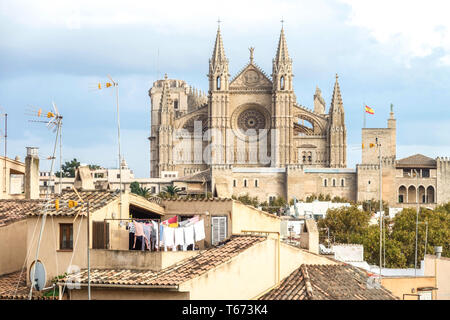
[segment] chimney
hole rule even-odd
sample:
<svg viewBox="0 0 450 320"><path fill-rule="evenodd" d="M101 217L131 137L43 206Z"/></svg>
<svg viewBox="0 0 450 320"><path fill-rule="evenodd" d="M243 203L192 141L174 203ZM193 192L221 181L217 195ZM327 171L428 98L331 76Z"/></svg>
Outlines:
<svg viewBox="0 0 450 320"><path fill-rule="evenodd" d="M74 187L79 190L95 190L94 182L92 176L91 171L88 165L83 166L79 165L81 166L76 169L75 176Z"/></svg>
<svg viewBox="0 0 450 320"><path fill-rule="evenodd" d="M25 160L25 199L39 199L39 166L38 147L27 147L27 154Z"/></svg>

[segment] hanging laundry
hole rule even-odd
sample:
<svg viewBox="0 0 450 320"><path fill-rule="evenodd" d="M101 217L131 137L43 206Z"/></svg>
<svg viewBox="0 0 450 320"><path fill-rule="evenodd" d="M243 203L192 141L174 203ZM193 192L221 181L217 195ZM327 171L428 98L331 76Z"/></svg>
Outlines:
<svg viewBox="0 0 450 320"><path fill-rule="evenodd" d="M155 230L155 238L156 236L155 243L155 249L157 250L159 247L160 240L159 237L159 227L157 222L153 221L152 222L153 226Z"/></svg>
<svg viewBox="0 0 450 320"><path fill-rule="evenodd" d="M184 234L183 228L175 228L175 246L181 245L179 246L184 246L185 243Z"/></svg>
<svg viewBox="0 0 450 320"><path fill-rule="evenodd" d="M194 224L193 226L194 228L194 232L195 242L205 239L204 222L204 220L202 219Z"/></svg>
<svg viewBox="0 0 450 320"><path fill-rule="evenodd" d="M174 216L174 217L168 219L162 222L162 224L167 225L173 224L178 222L178 216Z"/></svg>
<svg viewBox="0 0 450 320"><path fill-rule="evenodd" d="M143 224L139 223L140 222L133 221L136 230L135 237L135 241L133 247L134 249L136 245L136 240L138 237L141 243L141 250L145 250L144 249L145 244L144 239L145 236L143 228Z"/></svg>
<svg viewBox="0 0 450 320"><path fill-rule="evenodd" d="M150 242L151 232L150 225L144 224L143 227L144 237L146 246L149 251L150 249Z"/></svg>
<svg viewBox="0 0 450 320"><path fill-rule="evenodd" d="M159 226L159 242L160 240L159 245L160 247L164 245L164 232L163 234L164 229L164 225L161 223Z"/></svg>
<svg viewBox="0 0 450 320"><path fill-rule="evenodd" d="M132 250L134 245L135 235L135 229L134 224L133 222L129 222L127 226L127 228L129 231L129 250Z"/></svg>
<svg viewBox="0 0 450 320"><path fill-rule="evenodd" d="M172 247L174 246L175 228L172 228L164 226L163 232L164 236L164 246L167 247Z"/></svg>
<svg viewBox="0 0 450 320"><path fill-rule="evenodd" d="M195 241L194 240L194 228L192 225L184 228L183 227L185 243L186 246L193 245L194 245Z"/></svg>

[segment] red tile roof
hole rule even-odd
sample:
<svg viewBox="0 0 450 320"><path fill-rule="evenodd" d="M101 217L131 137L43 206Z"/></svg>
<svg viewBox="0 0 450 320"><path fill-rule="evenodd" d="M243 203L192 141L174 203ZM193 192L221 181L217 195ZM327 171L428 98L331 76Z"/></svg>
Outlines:
<svg viewBox="0 0 450 320"><path fill-rule="evenodd" d="M0 300L7 300L11 299L28 300L29 296L30 287L27 287L26 280L26 270L22 271L24 272L19 271L7 274L0 276ZM44 297L41 292L33 291L32 300L41 300L56 299L59 297Z"/></svg>
<svg viewBox="0 0 450 320"><path fill-rule="evenodd" d="M261 297L260 300L392 300L397 299L392 293L383 287L377 288L370 285L369 276L364 270L346 264L330 265L307 265L303 264L282 281L278 286Z"/></svg>
<svg viewBox="0 0 450 320"><path fill-rule="evenodd" d="M182 261L176 264L158 272L143 270L119 269L91 269L91 284L135 285L136 286L142 285L159 287L162 286L175 286L199 276L220 265L230 260L234 257L252 246L265 240L265 236L243 235L235 235L218 247L207 250L200 254ZM79 273L63 280L77 281L80 283L87 283L87 270L85 269Z"/></svg>
<svg viewBox="0 0 450 320"><path fill-rule="evenodd" d="M26 218L26 213L38 211L42 207L40 206L43 202L40 200L0 200L0 227L5 226L11 223L22 220Z"/></svg>

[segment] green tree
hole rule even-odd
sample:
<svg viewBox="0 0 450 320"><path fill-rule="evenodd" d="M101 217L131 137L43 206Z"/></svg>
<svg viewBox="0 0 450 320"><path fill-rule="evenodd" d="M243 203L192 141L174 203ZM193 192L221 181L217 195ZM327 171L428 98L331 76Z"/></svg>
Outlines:
<svg viewBox="0 0 450 320"><path fill-rule="evenodd" d="M76 169L80 166L80 162L75 158L74 159L70 161L66 161L61 167L62 171L62 177L75 177L75 173ZM59 170L57 173L56 171L56 176L59 177L61 176L61 172Z"/></svg>
<svg viewBox="0 0 450 320"><path fill-rule="evenodd" d="M131 193L139 194L140 185L139 182L135 181L130 184L130 189Z"/></svg>
<svg viewBox="0 0 450 320"><path fill-rule="evenodd" d="M164 193L169 197L177 197L181 190L179 187L173 186L166 186L164 190L163 188L163 193Z"/></svg>
<svg viewBox="0 0 450 320"><path fill-rule="evenodd" d="M371 217L370 213L359 210L356 205L334 209L328 210L325 218L320 220L318 224L321 233L321 238L326 238L326 230L321 230L329 228L331 238L335 238L335 242L344 243L358 243L367 232L368 225Z"/></svg>
<svg viewBox="0 0 450 320"><path fill-rule="evenodd" d="M246 194L238 197L236 198L235 196L235 200L237 200L241 202L246 205L251 205L249 206L257 207L259 206L259 202L257 197L250 197L248 193Z"/></svg>

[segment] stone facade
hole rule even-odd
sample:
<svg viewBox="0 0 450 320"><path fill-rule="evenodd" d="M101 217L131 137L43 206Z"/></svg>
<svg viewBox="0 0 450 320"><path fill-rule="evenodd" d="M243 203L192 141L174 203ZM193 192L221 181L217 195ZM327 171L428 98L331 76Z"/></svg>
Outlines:
<svg viewBox="0 0 450 320"><path fill-rule="evenodd" d="M185 81L166 78L155 82L149 92L152 108L150 146L151 177L161 178L169 174L184 177L209 170L211 183L207 186L214 195L224 197L238 196L248 194L262 202L278 197L303 199L313 194L321 194L342 197L352 201L379 199L379 153L381 153L383 199L393 205L403 206L415 204L416 199L431 206L450 200L450 169L448 160L439 158L435 160L419 155L399 160L396 159L396 122L392 105L386 128L362 128L362 162L353 169L347 169L345 112L337 74L328 112L324 99L318 86L313 96L313 110L301 105L297 101L293 86L292 60L289 55L284 30L280 33L277 50L272 65L272 73L270 77L254 62L254 48L250 48L249 62L232 79L229 72L229 61L226 57L220 27L217 32L212 56L209 62L208 84L209 88L207 95L189 87ZM414 158L412 164L404 163L408 158Z"/></svg>

